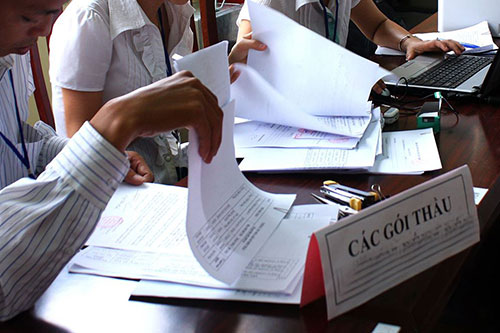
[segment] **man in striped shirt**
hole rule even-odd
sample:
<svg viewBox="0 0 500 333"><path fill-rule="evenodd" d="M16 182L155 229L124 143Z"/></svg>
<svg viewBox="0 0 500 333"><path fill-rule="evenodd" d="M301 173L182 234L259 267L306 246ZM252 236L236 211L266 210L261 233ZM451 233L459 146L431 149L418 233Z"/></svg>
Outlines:
<svg viewBox="0 0 500 333"><path fill-rule="evenodd" d="M221 138L222 113L213 94L188 72L182 72L109 102L69 140L58 138L50 127L39 122L33 128L26 123L28 115L28 96L34 91L27 52L40 36L47 35L57 12L66 0L3 0L0 15L0 320L6 320L31 307L51 283L71 257L79 250L91 233L112 194L131 168L132 172L131 182L140 184L149 169L136 157L128 159L124 149L137 137L151 135L185 126L196 131L200 141L199 153L208 164L219 149Z"/></svg>

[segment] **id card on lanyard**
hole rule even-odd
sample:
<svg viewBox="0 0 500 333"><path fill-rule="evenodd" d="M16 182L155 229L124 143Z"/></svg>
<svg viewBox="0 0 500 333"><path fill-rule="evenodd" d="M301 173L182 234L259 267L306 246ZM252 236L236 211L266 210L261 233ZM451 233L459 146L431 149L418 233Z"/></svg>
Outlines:
<svg viewBox="0 0 500 333"><path fill-rule="evenodd" d="M9 148L16 156L21 162L27 170L29 178L36 179L32 171L30 162L23 131L23 127L20 116L20 112L17 97L13 78L12 69L8 73L12 88L16 112L16 116L21 142L22 153L17 149L16 145L5 136L4 133L0 132L0 136Z"/></svg>
<svg viewBox="0 0 500 333"><path fill-rule="evenodd" d="M319 0L321 6L323 10L324 21L325 31L325 37L328 39L333 41L338 44L337 28L339 4L339 0L335 0L336 3L335 8L335 17L334 17L332 12L326 6L323 1L324 0Z"/></svg>

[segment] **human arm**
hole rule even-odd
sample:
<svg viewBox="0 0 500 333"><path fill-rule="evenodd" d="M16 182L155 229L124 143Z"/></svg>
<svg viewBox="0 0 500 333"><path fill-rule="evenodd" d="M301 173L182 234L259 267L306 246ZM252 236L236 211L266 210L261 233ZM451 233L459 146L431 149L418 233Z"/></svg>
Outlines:
<svg viewBox="0 0 500 333"><path fill-rule="evenodd" d="M119 152L107 142L88 124L65 147L36 179L23 178L12 184L3 188L0 193L0 320L5 320L31 307L75 253L79 250L94 228L104 207L128 169L128 163L125 155ZM46 147L49 151L55 147Z"/></svg>
<svg viewBox="0 0 500 333"><path fill-rule="evenodd" d="M222 112L218 106L216 97L200 81L193 77L191 73L183 71L171 76L106 103L90 122L102 135L118 149L122 151L136 138L142 136L150 136L177 128L186 128L197 131L200 143L199 154L208 164L217 152L221 139Z"/></svg>
<svg viewBox="0 0 500 333"><path fill-rule="evenodd" d="M72 137L78 130L82 126L85 121L89 121L103 105L103 91L91 92L80 91L63 88L61 88L64 107L66 130L67 137Z"/></svg>
<svg viewBox="0 0 500 333"><path fill-rule="evenodd" d="M92 119L79 130L36 180L24 178L0 190L0 320L6 320L31 307L47 288L70 259L81 247L95 227L104 208L118 185L124 178L129 166L124 150L137 136L152 135L185 126L196 131L200 141L200 155L208 162L213 158L220 144L222 125L222 113L213 94L188 72L180 72L168 78L106 103ZM10 167L2 157L2 167Z"/></svg>
<svg viewBox="0 0 500 333"><path fill-rule="evenodd" d="M351 12L351 19L358 27L366 37L378 45L388 47L395 49L400 49L406 53L407 59L412 59L418 55L427 52L443 51L444 52L453 51L457 54L461 54L464 49L458 42L450 40L443 40L423 41L413 36L406 38L410 33L405 29L387 18L376 6L372 0L361 0L358 5L353 8Z"/></svg>

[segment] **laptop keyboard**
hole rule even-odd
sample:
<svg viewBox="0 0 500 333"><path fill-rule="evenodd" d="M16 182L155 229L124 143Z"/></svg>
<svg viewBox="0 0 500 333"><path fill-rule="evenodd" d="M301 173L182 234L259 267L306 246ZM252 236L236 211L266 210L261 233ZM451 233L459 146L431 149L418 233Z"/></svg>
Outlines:
<svg viewBox="0 0 500 333"><path fill-rule="evenodd" d="M435 66L429 69L423 73L409 80L408 84L414 85L451 88L456 88L483 68L492 63L493 58L476 56L463 55L456 57L450 57L444 60Z"/></svg>

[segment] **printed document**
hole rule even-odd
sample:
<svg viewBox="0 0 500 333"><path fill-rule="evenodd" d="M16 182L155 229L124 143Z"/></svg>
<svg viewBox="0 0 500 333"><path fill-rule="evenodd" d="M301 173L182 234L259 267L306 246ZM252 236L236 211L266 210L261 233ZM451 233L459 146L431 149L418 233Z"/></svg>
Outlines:
<svg viewBox="0 0 500 333"><path fill-rule="evenodd" d="M242 274L243 270L277 227L292 205L296 195L281 195L268 193L259 189L249 182L239 170L236 160L233 139L234 101L224 107L224 122L221 145L217 154L210 164L204 163L198 153L198 141L195 133L190 132L189 167L189 187L187 225L187 233L191 248L195 256L208 273L215 278L228 284L232 283Z"/></svg>
<svg viewBox="0 0 500 333"><path fill-rule="evenodd" d="M376 156L375 165L370 169L370 173L399 174L421 174L426 171L438 170L442 168L439 154L432 128L406 131L388 132L382 133L383 151L382 155Z"/></svg>
<svg viewBox="0 0 500 333"><path fill-rule="evenodd" d="M238 155L245 157L240 164L241 171L289 171L312 170L366 170L373 166L379 142L381 138L381 128L379 118L374 116L364 135L355 149L348 150L344 149L330 149L312 148L308 149L300 148L289 149L285 148L242 148L238 149Z"/></svg>
<svg viewBox="0 0 500 333"><path fill-rule="evenodd" d="M240 76L231 86L231 95L236 101L236 114L242 118L264 122L302 128L329 133L360 138L366 129L370 120L371 110L371 102L367 102L366 97L363 102L358 104L360 108L354 115L348 113L347 111L343 114L332 116L319 116L308 113L304 110L292 99L288 99L279 92L270 84L254 69L248 66L241 64L235 64L235 68L240 72ZM337 103L331 102L332 106Z"/></svg>
<svg viewBox="0 0 500 333"><path fill-rule="evenodd" d="M366 104L372 88L377 81L388 73L377 64L361 57L330 41L322 36L308 29L282 14L268 7L249 1L248 6L252 24L253 38L266 44L269 48L263 52L250 50L248 58L248 66L254 69L271 86L275 88L277 92L303 112L313 115L334 116L366 116ZM265 120L248 118L254 120ZM238 79L235 84L239 84Z"/></svg>
<svg viewBox="0 0 500 333"><path fill-rule="evenodd" d="M236 149L240 148L261 147L290 148L328 148L353 149L359 141L359 138L332 134L287 126L253 121L235 124L234 133L234 138ZM349 126L352 123L346 119ZM357 125L354 120L353 125Z"/></svg>
<svg viewBox="0 0 500 333"><path fill-rule="evenodd" d="M302 272L310 235L315 231L337 220L338 208L334 206L320 205L304 205L293 207L280 225L248 265L239 279L230 287L208 275L194 257L188 243L185 226L185 215L187 203L187 188L154 184L138 187L121 184L105 210L95 231L87 242L89 246L75 256L71 270L73 272L138 279L151 279L218 288L229 288L243 290L280 292L291 294L296 287L296 283ZM170 214L171 210L184 214ZM148 206L146 210L136 210Z"/></svg>

